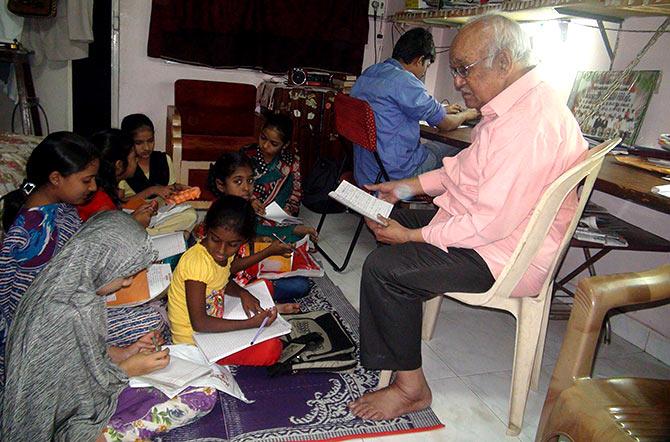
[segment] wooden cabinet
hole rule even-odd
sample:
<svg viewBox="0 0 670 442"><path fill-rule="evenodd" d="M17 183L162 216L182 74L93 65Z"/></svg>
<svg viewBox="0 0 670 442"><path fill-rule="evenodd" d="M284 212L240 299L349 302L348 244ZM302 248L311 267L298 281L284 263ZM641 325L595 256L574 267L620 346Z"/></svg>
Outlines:
<svg viewBox="0 0 670 442"><path fill-rule="evenodd" d="M309 175L310 170L320 155L341 159L346 149L351 149L343 143L337 133L335 125L334 104L334 98L338 91L332 88L305 86L289 86L285 84L266 81L259 85L259 101L262 111L273 111L291 116L294 125L292 141L301 158L301 171L303 178Z"/></svg>

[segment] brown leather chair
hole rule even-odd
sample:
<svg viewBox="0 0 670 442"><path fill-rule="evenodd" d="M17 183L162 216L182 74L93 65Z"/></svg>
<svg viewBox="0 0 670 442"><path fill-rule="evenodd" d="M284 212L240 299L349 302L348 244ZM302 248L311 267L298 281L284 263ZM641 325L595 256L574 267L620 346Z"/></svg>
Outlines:
<svg viewBox="0 0 670 442"><path fill-rule="evenodd" d="M238 150L242 147L257 141L262 119L255 111L256 101L256 89L255 85L211 81L179 79L175 83L175 106L168 106L167 121L166 151L172 157L178 181L193 186L198 186L203 190L202 201L194 205L198 207L207 207L213 196L207 189L207 175L210 164L218 159L221 154Z"/></svg>
<svg viewBox="0 0 670 442"><path fill-rule="evenodd" d="M598 339L604 317L610 309L626 306L653 303L670 299L670 264L645 272L592 277L580 281L576 292L571 316L541 415L536 441L556 440L558 436L568 437L571 441L666 441L670 439L670 381L638 378L624 378L594 379L590 378Z"/></svg>

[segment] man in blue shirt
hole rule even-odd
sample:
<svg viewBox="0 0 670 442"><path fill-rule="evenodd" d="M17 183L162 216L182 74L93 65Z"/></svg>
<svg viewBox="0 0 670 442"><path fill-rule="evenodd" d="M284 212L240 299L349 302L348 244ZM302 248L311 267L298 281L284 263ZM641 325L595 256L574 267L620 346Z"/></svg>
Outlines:
<svg viewBox="0 0 670 442"><path fill-rule="evenodd" d="M443 130L451 130L456 128L466 120L476 118L479 114L474 108L453 114L448 114L438 101L429 95L422 80L428 67L435 60L435 48L432 35L424 28L415 28L402 35L396 44L391 58L366 69L358 79L352 89L351 96L361 99L369 103L374 113L377 132L377 150L391 181L406 178L440 167L442 157L455 155L459 150L441 143L420 143L419 121L425 120L429 124ZM379 169L373 154L360 146L354 144L354 171L356 182L361 185L375 182Z"/></svg>

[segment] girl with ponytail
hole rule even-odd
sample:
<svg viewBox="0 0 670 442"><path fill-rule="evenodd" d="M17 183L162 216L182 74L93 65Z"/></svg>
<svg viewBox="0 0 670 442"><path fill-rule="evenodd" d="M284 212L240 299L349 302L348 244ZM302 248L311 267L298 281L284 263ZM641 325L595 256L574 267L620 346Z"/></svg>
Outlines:
<svg viewBox="0 0 670 442"><path fill-rule="evenodd" d="M84 203L97 189L95 177L98 171L99 163L97 151L93 145L84 138L68 131L49 134L33 151L26 165L26 179L19 188L2 197L3 205L2 223L6 233L0 251L0 390L4 382L4 350L6 337L18 303L33 280L51 258L55 255L80 227L81 222L74 205Z"/></svg>

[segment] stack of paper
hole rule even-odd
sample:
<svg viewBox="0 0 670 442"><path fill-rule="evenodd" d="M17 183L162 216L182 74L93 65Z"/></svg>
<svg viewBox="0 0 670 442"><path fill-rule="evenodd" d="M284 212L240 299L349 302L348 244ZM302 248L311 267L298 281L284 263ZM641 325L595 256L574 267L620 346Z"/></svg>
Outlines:
<svg viewBox="0 0 670 442"><path fill-rule="evenodd" d="M597 224L597 216L585 216L580 219L579 224L574 233L574 238L581 241L590 242L604 245L610 247L627 247L628 243L626 239L615 233L606 232L600 230Z"/></svg>
<svg viewBox="0 0 670 442"><path fill-rule="evenodd" d="M666 185L660 185L652 187L651 192L654 193L659 194L666 197L670 197L670 184Z"/></svg>
<svg viewBox="0 0 670 442"><path fill-rule="evenodd" d="M154 227L162 222L168 218L174 215L184 211L191 207L189 204L183 203L176 205L164 205L158 209L156 215L152 216L150 222L149 226L150 228Z"/></svg>

